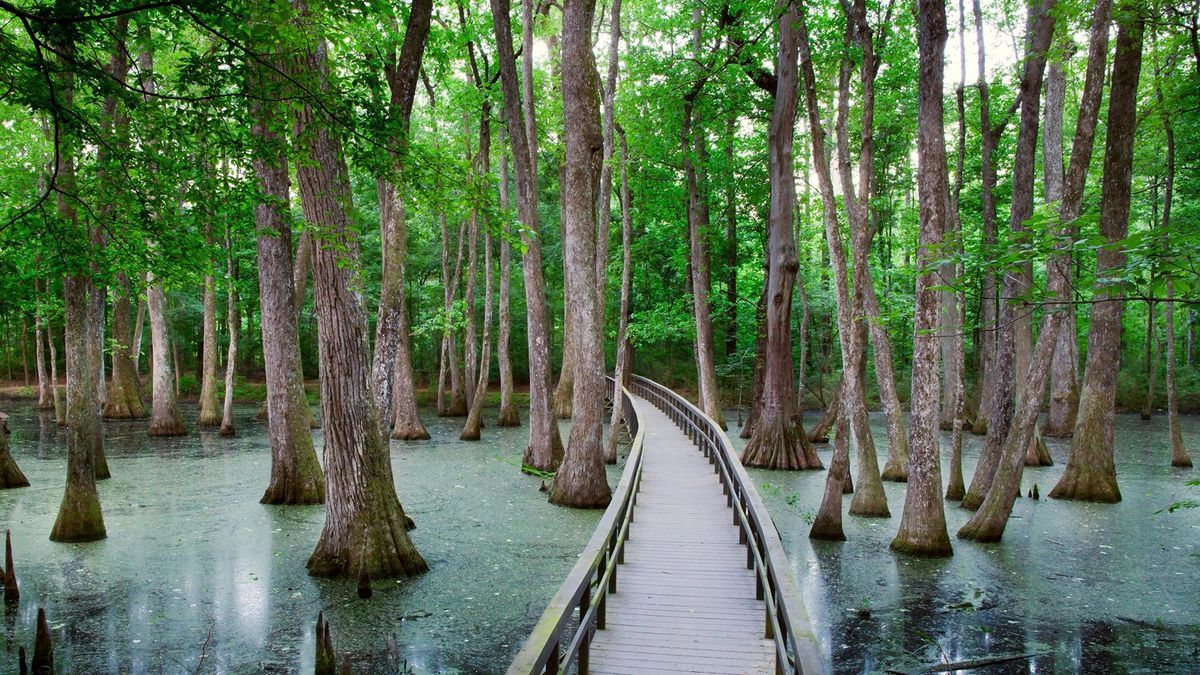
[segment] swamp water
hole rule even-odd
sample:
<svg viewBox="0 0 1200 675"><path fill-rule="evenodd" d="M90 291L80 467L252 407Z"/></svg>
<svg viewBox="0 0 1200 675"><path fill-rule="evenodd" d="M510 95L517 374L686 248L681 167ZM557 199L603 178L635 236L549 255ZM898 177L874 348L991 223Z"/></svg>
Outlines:
<svg viewBox="0 0 1200 675"><path fill-rule="evenodd" d="M1176 500L1200 498L1200 488L1183 484L1200 477L1200 470L1171 469L1166 417L1158 415L1146 423L1134 415L1117 415L1116 464L1123 501L1113 506L1047 499L1047 495L1064 471L1070 440L1047 439L1055 466L1025 469L1021 494L1000 544L979 544L954 538L971 513L947 501L945 510L955 555L949 559L928 560L895 555L888 549L903 512L904 484L884 482L891 518L865 518L848 515L850 494L843 498L844 543L810 541L809 524L819 505L827 472L781 472L755 469L749 472L771 511L793 567L823 653L835 672L919 672L936 665L1004 655L1031 655L970 673L1200 673L1200 509L1158 513ZM964 476L968 485L984 438L964 434ZM1200 418L1185 417L1181 427L1194 460L1200 460ZM872 416L872 427L881 467L886 457L887 439L881 415ZM949 466L950 435L942 432L943 483ZM829 467L832 444L816 446L825 467ZM733 424L728 432L737 451L746 445ZM1040 502L1025 497L1035 482L1040 487ZM852 450L850 467L858 474Z"/></svg>
<svg viewBox="0 0 1200 675"><path fill-rule="evenodd" d="M331 622L336 651L351 653L356 673L384 673L386 640L393 632L410 672L498 672L506 667L588 540L601 512L552 507L538 489L541 480L518 472L529 428L497 429L494 410L485 411L483 442L459 442L462 419L442 419L423 411L433 441L391 444L392 463L401 502L418 527L410 533L432 569L418 578L375 582L373 599L359 600L354 581L312 579L304 568L324 522L324 507L270 507L258 503L269 477L270 453L264 425L254 419L256 407L237 407L238 437L227 440L208 430L178 438L148 438L145 422L105 422L106 450L113 478L99 483L108 539L70 546L47 540L63 492L67 435L54 425L52 413L38 413L27 403L6 402L14 454L32 487L0 491L0 528L11 528L21 596L19 607L5 614L0 672L16 672L17 644L31 652L38 606L47 608L59 673L312 672L317 611L324 610ZM185 419L194 421L197 408L184 406Z"/></svg>

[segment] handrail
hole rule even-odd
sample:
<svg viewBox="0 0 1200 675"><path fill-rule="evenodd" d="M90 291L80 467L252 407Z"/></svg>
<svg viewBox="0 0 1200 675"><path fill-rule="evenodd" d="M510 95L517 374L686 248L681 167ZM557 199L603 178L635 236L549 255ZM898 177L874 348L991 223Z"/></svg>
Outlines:
<svg viewBox="0 0 1200 675"><path fill-rule="evenodd" d="M764 600L766 607L764 637L776 643L776 673L824 673L823 661L793 574L773 521L724 431L701 410L671 389L645 377L633 375L629 389L653 403L678 425L699 447L718 473L728 504L734 511L733 524L739 527L740 541L747 546L747 567L755 572L757 598Z"/></svg>
<svg viewBox="0 0 1200 675"><path fill-rule="evenodd" d="M613 404L617 403L616 388L620 391L623 418L630 431L632 443L620 481L606 510L578 561L549 603L507 671L511 675L520 675L564 672L573 661L579 673L587 673L591 637L595 629L604 629L607 594L617 590L617 565L624 560L624 548L632 520L642 473L642 454L644 433L629 391L608 377L613 393ZM571 620L577 612L580 619L573 624ZM565 631L573 626L575 631L568 636Z"/></svg>

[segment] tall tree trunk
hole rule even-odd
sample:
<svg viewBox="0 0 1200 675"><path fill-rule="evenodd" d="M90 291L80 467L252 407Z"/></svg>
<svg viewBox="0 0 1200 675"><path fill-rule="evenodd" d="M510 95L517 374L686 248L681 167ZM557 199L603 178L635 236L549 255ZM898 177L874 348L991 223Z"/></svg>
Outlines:
<svg viewBox="0 0 1200 675"><path fill-rule="evenodd" d="M550 503L581 508L605 507L612 496L603 463L602 426L605 393L603 337L595 272L597 254L594 209L598 175L603 152L598 95L598 76L591 48L590 34L596 0L565 0L563 9L562 68L564 139L566 148L564 194L564 256L566 295L573 318L574 383L572 401L572 423L566 452L549 491Z"/></svg>
<svg viewBox="0 0 1200 675"><path fill-rule="evenodd" d="M463 296L465 312L465 320L463 350L463 367L461 381L461 389L468 411L470 402L474 399L475 381L477 377L478 340L476 318L476 291L478 270L479 211L473 208L467 220L467 264ZM469 125L464 114L464 133L469 139ZM472 158L468 157L468 165L473 164ZM468 141L468 156L470 151Z"/></svg>
<svg viewBox="0 0 1200 675"><path fill-rule="evenodd" d="M553 408L556 417L569 420L572 416L573 395L575 372L574 319L573 312L564 312L563 321L562 354L558 380L554 390L553 399ZM564 294L564 307L566 302Z"/></svg>
<svg viewBox="0 0 1200 675"><path fill-rule="evenodd" d="M728 173L725 200L726 240L725 255L726 277L725 352L726 364L736 356L738 339L737 331L738 321L738 252L737 223L735 158L733 145L736 120L732 114L726 119L726 137L725 156ZM803 372L804 364L802 359L800 372Z"/></svg>
<svg viewBox="0 0 1200 675"><path fill-rule="evenodd" d="M724 429L725 423L720 404L715 367L715 348L709 296L711 292L708 195L702 192L695 159L703 156L704 132L700 129L693 129L694 99L684 101L684 115L681 134L681 144L688 196L687 213L690 269L696 341L697 377L701 409Z"/></svg>
<svg viewBox="0 0 1200 675"><path fill-rule="evenodd" d="M523 464L540 470L554 471L563 458L563 447L551 405L549 341L549 317L542 266L537 209L536 176L536 127L533 116L532 79L532 0L524 0L524 48L526 96L522 97L519 91L509 18L510 8L508 0L491 0L491 5L506 118L512 150L517 192L518 215L523 226L521 237L525 251L522 265L527 307L527 337L530 387L529 444L523 456Z"/></svg>
<svg viewBox="0 0 1200 675"><path fill-rule="evenodd" d="M313 283L317 311L326 486L326 521L319 540L307 566L311 575L351 577L367 574L374 578L417 575L429 568L407 534L408 521L396 494L386 435L382 431L372 389L367 337L368 322L363 302L358 236L350 222L351 186L341 144L330 120L307 103L296 111L294 136L305 157L296 170L305 220L314 226ZM304 4L298 2L299 20L308 43L292 65L292 78L316 74L321 90L326 89L326 46Z"/></svg>
<svg viewBox="0 0 1200 675"><path fill-rule="evenodd" d="M91 348L103 319L93 298L94 290L91 274L87 270L66 276L63 285L65 324L66 373L69 386L66 407L68 431L67 479L60 508L50 536L52 541L69 542L93 541L105 538L106 534L96 483L96 455L103 450L103 433L94 377L96 372L91 361L96 355ZM78 141L65 127L59 126L59 143L56 149L57 213L74 237L89 243L91 233L79 221L73 200L76 188L75 154L79 149ZM63 69L57 76L58 103L68 111L73 107L74 78L69 69ZM57 52L63 60L69 61L76 53L71 29L65 28L58 39ZM62 123L56 111L56 125Z"/></svg>
<svg viewBox="0 0 1200 675"><path fill-rule="evenodd" d="M1165 321L1167 413L1172 453L1171 466L1188 469L1194 465L1184 444L1180 426L1176 380L1177 355L1176 350L1174 291L1173 277L1168 275L1166 283ZM1170 251L1170 218L1172 210L1175 176L1175 145L1174 126L1170 115L1165 110L1162 119L1166 148L1166 175L1162 219L1162 230L1166 248ZM1156 91L1158 102L1162 103L1161 85L1156 82Z"/></svg>
<svg viewBox="0 0 1200 675"><path fill-rule="evenodd" d="M510 305L511 269L511 246L510 241L511 231L508 224L511 220L508 215L510 208L509 192L510 188L510 179L507 149L503 149L500 158L500 199L501 211L504 215L503 236L498 243L500 250L499 307L499 320L497 350L500 384L500 409L496 425L503 427L513 427L520 426L520 415L514 400L514 377L510 350L512 317Z"/></svg>
<svg viewBox="0 0 1200 675"><path fill-rule="evenodd" d="M57 426L62 427L67 426L67 411L63 396L62 389L59 385L56 341L51 327L47 324L46 337L49 349L50 369L50 378L52 391L53 407Z"/></svg>
<svg viewBox="0 0 1200 675"><path fill-rule="evenodd" d="M148 433L152 436L173 436L186 435L187 430L184 425L177 401L169 324L167 316L167 300L163 288L151 274L148 278L149 284L147 293L152 343L152 406L151 419Z"/></svg>
<svg viewBox="0 0 1200 675"><path fill-rule="evenodd" d="M940 452L938 434L939 381L937 367L937 338L933 337L938 321L938 299L933 271L947 220L949 201L945 147L943 97L943 59L947 33L944 1L936 0L918 0L919 32L919 99L917 141L919 162L918 183L920 210L920 229L915 298L913 360L910 436L910 470L900 527L891 544L893 550L924 556L950 556L952 551L946 527L941 491Z"/></svg>
<svg viewBox="0 0 1200 675"><path fill-rule="evenodd" d="M986 65L985 34L980 0L973 0L973 11L976 33L981 140L981 190L982 244L990 256L997 242L997 212L994 192L997 181L994 156L999 135L993 127L990 109L990 99ZM976 434L987 434L991 412L995 406L993 401L997 371L996 359L998 343L998 301L996 271L992 265L985 265L982 272L980 335L981 341L979 348L981 368L978 391L979 405L972 430Z"/></svg>
<svg viewBox="0 0 1200 675"><path fill-rule="evenodd" d="M292 258L291 202L289 168L284 142L288 122L282 109L270 103L270 97L280 95L281 78L271 76L271 68L264 64L251 70L250 89L264 93L263 100L253 103L251 132L259 141L259 152L252 160L259 190L265 199L255 207L261 338L267 394L266 402L268 435L271 448L271 480L259 501L269 504L318 504L324 502L325 486L309 426L310 413L304 390L299 343L297 297ZM272 63L282 60L273 55ZM307 243L302 236L301 250Z"/></svg>
<svg viewBox="0 0 1200 675"><path fill-rule="evenodd" d="M627 176L628 148L624 131L618 128L621 152L620 169L620 193L622 224L622 263L620 309L617 339L616 367L614 373L614 379L623 386L628 386L632 359L631 348L627 335L630 311L632 276L632 261L631 254L632 232L631 200ZM605 451L605 463L615 463L617 459L616 443L618 425L622 422L623 406L619 404L618 397L614 394L613 413L610 426L610 435ZM614 10L614 17L618 17L617 10ZM613 0L618 5L620 0Z"/></svg>
<svg viewBox="0 0 1200 675"><path fill-rule="evenodd" d="M1121 247L1109 246L1097 251L1096 280L1083 387L1081 394L1079 414L1065 471L1050 497L1115 503L1121 499L1113 457L1113 434L1116 380L1119 358L1122 302L1109 277L1119 274L1126 261L1126 254ZM1137 6L1125 5L1117 15L1119 25L1110 94L1100 212L1100 232L1109 244L1123 240L1128 232L1133 143L1137 122L1136 108L1145 18Z"/></svg>
<svg viewBox="0 0 1200 675"><path fill-rule="evenodd" d="M219 432L222 437L231 437L237 434L233 414L233 404L238 341L240 329L240 314L238 308L238 297L236 283L238 276L237 264L234 255L233 228L227 223L225 236L226 258L227 322L228 344L225 363L223 410Z"/></svg>
<svg viewBox="0 0 1200 675"><path fill-rule="evenodd" d="M24 487L28 487L30 484L12 456L9 440L10 430L8 426L8 415L0 412L0 489L6 489Z"/></svg>
<svg viewBox="0 0 1200 675"><path fill-rule="evenodd" d="M460 434L460 440L479 440L483 424L482 415L484 400L486 396L490 366L493 292L493 265L492 238L485 227L484 234L484 311L477 380L467 418ZM483 173L485 177L488 172L485 159Z"/></svg>
<svg viewBox="0 0 1200 675"><path fill-rule="evenodd" d="M420 418L416 398L415 378L412 360L411 332L404 281L406 274L407 242L407 220L403 200L394 190L381 191L381 222L386 217L392 220L390 232L385 237L398 248L392 250L393 260L388 262L398 268L392 271L399 277L393 290L400 297L390 296L389 305L395 312L386 319L395 322L395 335L379 336L378 324L373 369L373 379L376 385L381 380L388 380L387 373L376 373L374 368L389 357L381 352L381 338L387 341L395 340L391 374L393 379L387 385L391 395L390 403L377 394L378 407L386 432L388 417L383 411L390 411L391 438L403 440L426 440L431 437ZM390 210L389 214L384 212L385 204ZM384 307L381 299L380 311L382 315Z"/></svg>
<svg viewBox="0 0 1200 675"><path fill-rule="evenodd" d="M792 224L795 195L793 172L793 141L797 108L797 54L804 41L798 33L796 23L801 16L793 0L786 0L777 22L778 51L775 79L774 103L768 129L770 204L768 223L767 263L768 267L765 289L765 361L762 396L750 439L740 457L744 465L781 469L820 469L822 465L807 437L797 404L794 384L790 316L798 266Z"/></svg>
<svg viewBox="0 0 1200 675"><path fill-rule="evenodd" d="M116 275L116 287L113 293L111 327L113 341L111 351L112 375L103 412L104 419L142 418L147 415L133 357L132 332L131 328L133 289L128 275L122 272Z"/></svg>
<svg viewBox="0 0 1200 675"><path fill-rule="evenodd" d="M1157 366L1156 351L1156 335L1155 318L1157 310L1156 303L1150 299L1147 303L1146 335L1144 349L1144 370L1147 381L1145 397L1140 413L1140 419L1144 420L1150 420L1152 416ZM1151 272L1151 285L1153 285L1155 273Z"/></svg>
<svg viewBox="0 0 1200 675"><path fill-rule="evenodd" d="M134 334L132 346L133 370L140 383L141 382L140 367L140 360L142 352L143 339L147 308L147 303L145 298L139 297L134 325ZM147 288L145 273L143 271L141 288Z"/></svg>
<svg viewBox="0 0 1200 675"><path fill-rule="evenodd" d="M210 273L204 277L203 308L203 343L201 387L199 397L200 411L196 424L200 427L220 426L219 400L217 390L216 302L216 286L215 277Z"/></svg>
<svg viewBox="0 0 1200 675"><path fill-rule="evenodd" d="M1003 294L1000 320L996 327L997 342L988 394L991 405L988 415L987 436L968 490L962 501L962 508L977 510L990 489L996 471L1001 462L1014 411L1014 397L1022 398L1031 356L1028 346L1022 357L1022 330L1028 338L1031 334L1028 318L1033 309L1024 299L1030 290L1029 266L1022 264L1003 272ZM1013 195L1009 226L1017 242L1028 240L1028 231L1024 223L1033 213L1034 172L1040 111L1040 98L1047 51L1053 36L1055 20L1053 14L1055 0L1043 0L1041 4L1029 8L1027 54L1020 86L1021 111L1017 146L1013 164Z"/></svg>
<svg viewBox="0 0 1200 675"><path fill-rule="evenodd" d="M1058 337L1051 366L1050 398L1047 419L1041 430L1044 435L1058 437L1069 436L1073 429L1078 402L1078 375L1075 311L1073 303L1062 308L1066 313ZM1050 63L1045 86L1046 99L1044 108L1043 155L1043 179L1046 201L1051 204L1057 203L1061 211L1064 194L1063 131L1063 111L1065 103L1066 85L1064 66L1069 59L1069 52ZM1066 294L1064 300L1070 298L1071 286L1072 258L1065 269L1065 278L1048 276L1052 269L1058 269L1052 265L1047 266L1047 288L1057 298L1060 292Z"/></svg>
<svg viewBox="0 0 1200 675"><path fill-rule="evenodd" d="M38 384L38 396L36 406L36 410L48 410L53 409L54 403L52 390L53 384L50 380L46 362L47 354L46 344L48 332L47 323L42 313L41 306L44 290L42 280L35 280L35 296L38 302L34 320L35 324L35 355Z"/></svg>

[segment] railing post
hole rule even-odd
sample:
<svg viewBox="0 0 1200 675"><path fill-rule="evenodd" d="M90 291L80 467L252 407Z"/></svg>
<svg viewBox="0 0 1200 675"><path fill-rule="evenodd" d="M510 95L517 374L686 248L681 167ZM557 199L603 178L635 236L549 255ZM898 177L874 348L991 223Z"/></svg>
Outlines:
<svg viewBox="0 0 1200 675"><path fill-rule="evenodd" d="M556 640L546 665L546 675L558 675L559 671L560 647L560 642Z"/></svg>
<svg viewBox="0 0 1200 675"><path fill-rule="evenodd" d="M771 617L770 609L769 606L765 608L765 625L764 638L768 640L774 640L775 638ZM778 654L777 659L778 661Z"/></svg>
<svg viewBox="0 0 1200 675"><path fill-rule="evenodd" d="M584 625L580 625L580 629L583 633L582 639L579 646L577 665L577 673L580 675L586 675L589 670L589 652L591 633L588 626ZM581 623L590 605L591 594L590 582L585 587L582 595L580 599L579 610Z"/></svg>

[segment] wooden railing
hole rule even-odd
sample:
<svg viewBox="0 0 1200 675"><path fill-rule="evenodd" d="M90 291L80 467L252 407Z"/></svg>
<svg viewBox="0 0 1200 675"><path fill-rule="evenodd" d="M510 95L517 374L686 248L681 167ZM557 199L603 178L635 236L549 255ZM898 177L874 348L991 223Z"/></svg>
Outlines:
<svg viewBox="0 0 1200 675"><path fill-rule="evenodd" d="M509 675L520 675L564 672L573 664L580 675L588 673L590 643L595 630L605 628L607 595L617 590L617 565L623 562L625 544L633 518L641 478L644 434L629 392L609 378L612 403L622 405L622 417L632 441L622 476L609 504L580 558L548 605L508 670Z"/></svg>
<svg viewBox="0 0 1200 675"><path fill-rule="evenodd" d="M652 403L662 411L692 439L713 465L733 513L732 520L747 551L746 564L756 575L756 596L765 603L764 637L775 641L776 673L824 673L823 661L794 577L774 524L724 431L710 418L686 399L663 385L635 374L628 389Z"/></svg>

